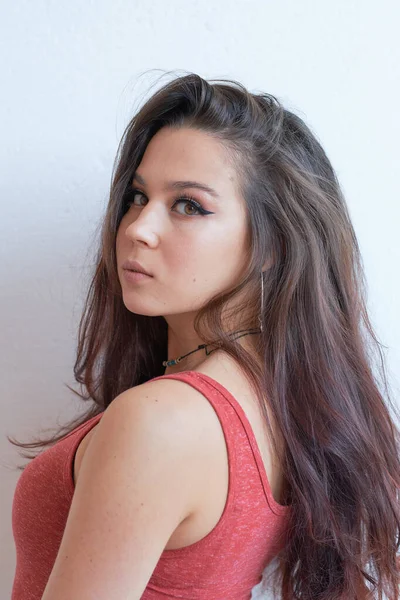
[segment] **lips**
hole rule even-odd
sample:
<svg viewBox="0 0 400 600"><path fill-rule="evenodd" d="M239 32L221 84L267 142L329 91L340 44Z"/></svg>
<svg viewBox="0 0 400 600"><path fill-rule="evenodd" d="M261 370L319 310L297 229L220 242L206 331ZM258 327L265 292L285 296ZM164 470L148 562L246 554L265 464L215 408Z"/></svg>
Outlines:
<svg viewBox="0 0 400 600"><path fill-rule="evenodd" d="M122 264L122 268L127 270L145 274L152 277L153 275L146 270L139 262L132 260L128 259Z"/></svg>

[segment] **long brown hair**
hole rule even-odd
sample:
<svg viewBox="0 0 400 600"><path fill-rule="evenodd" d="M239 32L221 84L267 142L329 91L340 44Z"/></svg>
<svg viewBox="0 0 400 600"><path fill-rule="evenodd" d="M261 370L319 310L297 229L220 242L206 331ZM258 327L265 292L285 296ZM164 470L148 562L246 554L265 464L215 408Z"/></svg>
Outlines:
<svg viewBox="0 0 400 600"><path fill-rule="evenodd" d="M196 315L195 330L207 344L217 340L221 348L237 361L256 391L287 485L286 503L292 504L286 544L279 557L279 583L283 600L334 600L365 597L368 590L398 600L399 568L396 555L400 544L398 493L400 481L399 432L394 423L395 406L391 400L382 351L367 314L365 281L359 247L337 176L319 141L302 119L283 107L275 96L265 93L251 93L235 80L206 80L192 73L177 77L158 89L135 114L124 131L115 161L108 204L101 231L96 263L79 327L77 355L73 372L82 392L71 390L90 405L84 416L71 422L53 437L30 443L10 442L25 448L44 448L90 418L105 410L118 394L163 373L162 361L167 358L167 323L162 316L151 317L133 314L124 305L116 266L115 239L119 224L126 209L126 199L133 175L152 136L162 127L192 127L214 136L227 149L239 175L240 192L246 203L249 235L248 268L236 287L212 298ZM263 333L256 338L260 364L255 364L244 349L229 338L223 328L222 313L224 306L246 287L248 294L240 309L248 328L258 323L260 307L260 273L267 258L273 259L264 276ZM281 450L268 419L267 404L284 443ZM384 391L380 391L378 376L373 370L376 349Z"/></svg>

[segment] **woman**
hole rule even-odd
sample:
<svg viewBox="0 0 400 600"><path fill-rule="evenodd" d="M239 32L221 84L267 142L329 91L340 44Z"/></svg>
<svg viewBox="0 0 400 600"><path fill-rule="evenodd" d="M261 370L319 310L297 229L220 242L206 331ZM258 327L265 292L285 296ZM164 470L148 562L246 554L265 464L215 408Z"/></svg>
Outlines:
<svg viewBox="0 0 400 600"><path fill-rule="evenodd" d="M150 98L129 123L119 148L96 266L80 327L75 377L86 389L91 408L63 434L35 445L53 444L29 463L18 483L13 504L13 527L18 555L12 599L66 600L72 598L104 600L175 598L218 600L248 600L265 567L276 557L274 597L331 600L369 597L369 588L398 599L399 465L398 432L374 380L362 325L376 342L365 306L359 248L338 180L323 149L306 124L269 94L252 94L237 82L211 83L192 73L167 83Z"/></svg>

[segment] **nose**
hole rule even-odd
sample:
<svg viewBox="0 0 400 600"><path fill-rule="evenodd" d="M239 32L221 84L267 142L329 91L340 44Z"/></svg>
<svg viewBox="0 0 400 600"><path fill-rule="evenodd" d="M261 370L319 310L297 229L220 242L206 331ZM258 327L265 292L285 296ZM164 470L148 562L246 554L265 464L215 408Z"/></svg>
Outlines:
<svg viewBox="0 0 400 600"><path fill-rule="evenodd" d="M152 212L149 208L149 203L146 206L142 207L135 216L135 218L130 220L126 226L125 230L125 234L130 241L135 242L141 242L153 247L158 243L160 227L160 217L153 208ZM133 207L131 211L135 210Z"/></svg>

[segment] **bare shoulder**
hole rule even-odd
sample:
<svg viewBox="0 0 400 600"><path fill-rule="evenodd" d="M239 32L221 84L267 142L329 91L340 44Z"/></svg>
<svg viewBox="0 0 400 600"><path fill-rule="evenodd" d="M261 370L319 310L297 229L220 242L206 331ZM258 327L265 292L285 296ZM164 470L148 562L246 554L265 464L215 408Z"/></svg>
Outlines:
<svg viewBox="0 0 400 600"><path fill-rule="evenodd" d="M167 379L160 379L149 381L129 389L118 396L107 409L108 413L118 414L122 421L126 420L130 427L134 426L139 417L143 425L147 425L151 433L159 435L163 429L167 436L172 434L176 440L188 445L188 449L196 450L196 442L201 440L204 421L210 413L210 406L201 393L192 387L179 380Z"/></svg>
<svg viewBox="0 0 400 600"><path fill-rule="evenodd" d="M188 385L174 379L160 379L155 381L151 380L143 384L128 389L115 398L105 411L100 421L83 438L77 450L74 463L74 479L77 484L85 454L100 430L103 438L126 435L131 442L144 440L156 450L161 447L165 457L165 451L181 451L186 461L182 466L189 471L192 478L196 477L192 460L195 456L198 460L207 448L212 449L212 428L215 428L216 437L220 436L220 429L212 409L198 391ZM196 488L195 481L190 488L195 492ZM196 474L200 476L199 469Z"/></svg>
<svg viewBox="0 0 400 600"><path fill-rule="evenodd" d="M85 451L59 551L42 600L65 599L64 590L68 589L68 597L124 598L141 596L160 557L174 533L192 514L198 490L198 473L203 471L201 454L205 436L201 423L194 417L197 413L189 387L172 380L151 381L126 391L116 397L104 412ZM181 388L187 388L186 396Z"/></svg>
<svg viewBox="0 0 400 600"><path fill-rule="evenodd" d="M189 462L191 452L198 452L202 429L200 418L203 403L199 402L198 393L188 385L183 385L181 381L161 379L155 381L151 380L143 384L130 388L116 397L106 410L99 424L108 435L124 435L135 444L133 437L145 440L147 445L151 444L155 451L161 450L172 453L184 450Z"/></svg>
<svg viewBox="0 0 400 600"><path fill-rule="evenodd" d="M203 488L210 464L216 452L220 451L223 434L218 420L211 405L199 391L179 380L167 379L157 379L131 388L120 394L107 408L98 425L98 431L94 436L101 435L104 442L112 444L128 444L130 456L135 454L135 465L142 460L144 469L150 459L166 472L170 470L171 486L175 484L180 496L180 502L182 506L182 520L193 514L198 508L199 490Z"/></svg>

